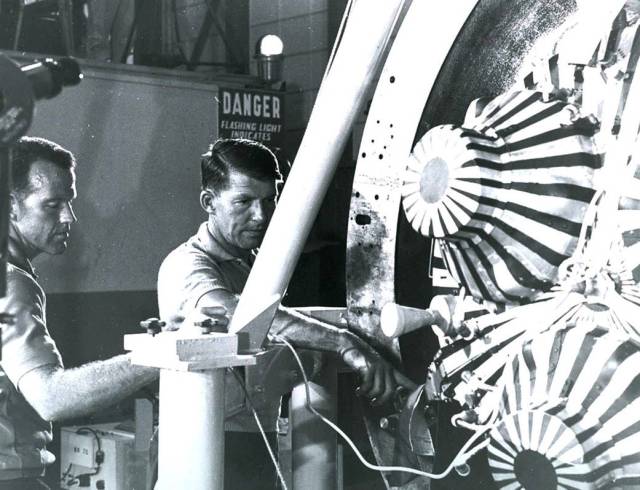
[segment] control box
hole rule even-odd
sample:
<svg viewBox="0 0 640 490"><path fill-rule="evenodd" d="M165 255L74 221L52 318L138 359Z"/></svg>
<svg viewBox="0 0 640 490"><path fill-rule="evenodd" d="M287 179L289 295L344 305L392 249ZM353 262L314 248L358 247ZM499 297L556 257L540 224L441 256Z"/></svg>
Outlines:
<svg viewBox="0 0 640 490"><path fill-rule="evenodd" d="M61 489L74 489L87 488L101 490L147 490L147 476L149 472L149 451L136 451L134 432L118 428L118 423L83 426L72 426L62 427L60 431L61 450L60 461L61 474L60 485Z"/></svg>

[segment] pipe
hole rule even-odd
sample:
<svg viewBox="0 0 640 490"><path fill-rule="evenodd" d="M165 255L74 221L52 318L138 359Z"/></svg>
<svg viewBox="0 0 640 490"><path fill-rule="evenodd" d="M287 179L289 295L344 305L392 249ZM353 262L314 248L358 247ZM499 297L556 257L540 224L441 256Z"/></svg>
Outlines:
<svg viewBox="0 0 640 490"><path fill-rule="evenodd" d="M355 0L352 5L340 45L321 85L307 128L279 202L231 322L230 332L237 333L252 317L252 307L258 298L264 298L274 294L283 295L330 183L354 122L361 112L366 95L378 72L392 32L407 0L389 0L377 3L374 9L368 0Z"/></svg>
<svg viewBox="0 0 640 490"><path fill-rule="evenodd" d="M190 372L162 369L160 375L159 443L158 482L154 490L172 490L179 489L202 490L223 489L224 484L224 369L220 368L201 372Z"/></svg>

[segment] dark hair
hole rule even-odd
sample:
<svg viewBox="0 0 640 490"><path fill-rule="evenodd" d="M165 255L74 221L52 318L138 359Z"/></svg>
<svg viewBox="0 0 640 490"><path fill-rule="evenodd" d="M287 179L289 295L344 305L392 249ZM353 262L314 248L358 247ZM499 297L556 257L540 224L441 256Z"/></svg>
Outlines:
<svg viewBox="0 0 640 490"><path fill-rule="evenodd" d="M277 159L271 150L259 142L247 139L219 139L213 143L202 157L201 164L201 179L202 189L210 188L214 191L225 189L229 183L229 173L231 169L256 179L280 182L282 178Z"/></svg>
<svg viewBox="0 0 640 490"><path fill-rule="evenodd" d="M12 191L18 193L23 193L27 191L30 184L29 173L32 164L38 160L44 160L64 169L73 169L77 165L73 154L59 145L46 139L37 137L22 137L12 146L11 159L12 185Z"/></svg>

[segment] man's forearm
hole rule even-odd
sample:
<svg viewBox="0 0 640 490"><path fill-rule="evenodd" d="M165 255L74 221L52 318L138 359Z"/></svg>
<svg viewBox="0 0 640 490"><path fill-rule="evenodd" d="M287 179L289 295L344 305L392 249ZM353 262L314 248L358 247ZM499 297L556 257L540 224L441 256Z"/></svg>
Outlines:
<svg viewBox="0 0 640 490"><path fill-rule="evenodd" d="M367 348L366 343L348 330L336 327L302 314L289 308L279 308L270 331L271 334L275 334L283 337L297 347L336 353L341 354L350 348Z"/></svg>
<svg viewBox="0 0 640 490"><path fill-rule="evenodd" d="M47 367L39 368L24 375L19 383L19 388L25 397L44 419L53 421L85 415L102 409L123 399L157 378L158 369L131 365L127 355L121 355L104 361L92 362L76 368L66 369Z"/></svg>
<svg viewBox="0 0 640 490"><path fill-rule="evenodd" d="M349 349L357 348L363 351L373 352L371 347L357 336L345 329L339 328L300 313L292 309L280 307L277 312L271 328L270 333L280 335L298 347L337 353L341 354ZM233 315L238 302L239 295L232 294L225 290L219 289L212 291L201 297L197 304L198 307L217 306L223 306L229 315Z"/></svg>

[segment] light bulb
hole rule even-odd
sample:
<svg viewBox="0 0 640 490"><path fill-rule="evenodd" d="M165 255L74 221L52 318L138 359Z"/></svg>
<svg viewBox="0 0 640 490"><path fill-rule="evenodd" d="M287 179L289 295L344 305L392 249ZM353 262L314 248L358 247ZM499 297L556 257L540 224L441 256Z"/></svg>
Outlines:
<svg viewBox="0 0 640 490"><path fill-rule="evenodd" d="M257 51L259 55L268 56L280 55L283 51L283 43L281 39L277 35L269 34L264 36L260 39L258 43L258 47Z"/></svg>

